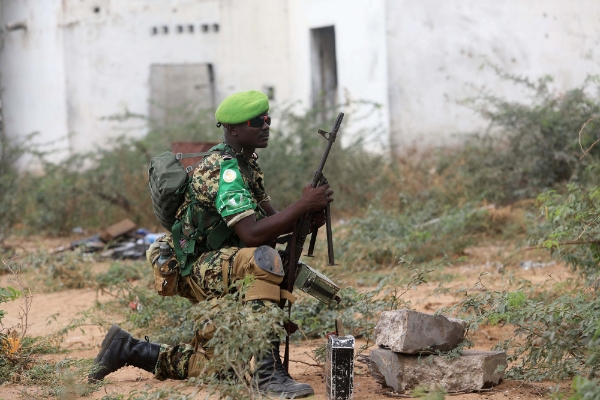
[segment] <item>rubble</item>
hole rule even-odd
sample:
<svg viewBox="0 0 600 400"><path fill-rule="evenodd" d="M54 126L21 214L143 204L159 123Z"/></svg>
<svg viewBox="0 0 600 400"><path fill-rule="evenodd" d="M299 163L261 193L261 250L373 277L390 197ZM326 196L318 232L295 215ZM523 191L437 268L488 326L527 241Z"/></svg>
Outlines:
<svg viewBox="0 0 600 400"><path fill-rule="evenodd" d="M507 363L506 352L469 350L464 350L462 356L452 359L448 359L442 356L432 355L412 355L397 353L387 349L380 348L370 351L370 370L374 378L384 386L390 387L399 392L403 392L419 386L429 386L440 383L447 392L467 392L485 389L497 385L502 381Z"/></svg>
<svg viewBox="0 0 600 400"><path fill-rule="evenodd" d="M437 351L448 351L456 349L464 337L466 325L464 321L440 315L433 315L406 309L382 312L375 330L376 342L380 347L371 351L369 367L374 378L385 387L390 387L399 392L403 392L420 386L429 387L440 384L447 392L467 392L481 390L497 385L502 381L507 363L506 352L467 350L463 351L461 355L451 357L431 354Z"/></svg>
<svg viewBox="0 0 600 400"><path fill-rule="evenodd" d="M53 254L69 250L81 249L85 253L99 253L100 257L104 258L121 259L141 259L145 258L145 253L149 246L165 233L151 233L144 229L137 229L136 224L127 218L119 222L104 229L98 234L71 242L69 246L61 246L53 249L49 252Z"/></svg>
<svg viewBox="0 0 600 400"><path fill-rule="evenodd" d="M380 319L375 328L376 344L396 352L407 354L415 354L436 351L448 351L454 349L464 338L466 324L462 320L451 318L441 315L433 315L405 309L390 311L381 312Z"/></svg>
<svg viewBox="0 0 600 400"><path fill-rule="evenodd" d="M128 219L125 219L121 221L104 229L99 236L103 242L107 243L125 235L135 230L137 226L134 222Z"/></svg>

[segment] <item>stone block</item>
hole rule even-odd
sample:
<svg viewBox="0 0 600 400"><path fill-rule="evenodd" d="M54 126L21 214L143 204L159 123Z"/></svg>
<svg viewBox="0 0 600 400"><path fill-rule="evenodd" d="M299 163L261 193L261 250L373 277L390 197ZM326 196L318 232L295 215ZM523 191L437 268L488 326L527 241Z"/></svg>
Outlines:
<svg viewBox="0 0 600 400"><path fill-rule="evenodd" d="M466 323L461 320L440 315L433 315L405 309L382 312L375 329L376 344L396 352L408 354L416 354L435 351L448 351L454 349L464 338Z"/></svg>
<svg viewBox="0 0 600 400"><path fill-rule="evenodd" d="M384 387L390 387L399 392L412 389L418 386L430 386L434 384L441 384L447 392L474 391L489 388L498 384L502 381L507 363L507 357L505 352L489 351L465 350L461 356L452 360L448 360L442 356L430 355L411 355L396 353L387 349L379 348L370 351L370 368L372 376Z"/></svg>

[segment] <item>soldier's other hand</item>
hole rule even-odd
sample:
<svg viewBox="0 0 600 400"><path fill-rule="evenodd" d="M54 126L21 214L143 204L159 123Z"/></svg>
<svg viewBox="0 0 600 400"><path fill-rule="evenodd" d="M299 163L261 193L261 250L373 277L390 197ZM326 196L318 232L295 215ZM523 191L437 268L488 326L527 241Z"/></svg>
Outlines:
<svg viewBox="0 0 600 400"><path fill-rule="evenodd" d="M303 190L302 199L305 203L309 211L319 211L323 210L326 206L334 200L332 196L333 192L334 193L329 184L325 184L316 188L312 187L311 183L307 183Z"/></svg>
<svg viewBox="0 0 600 400"><path fill-rule="evenodd" d="M312 213L313 217L313 218L311 226L311 231L314 232L319 228L324 225L326 221L326 218L325 211L323 210Z"/></svg>

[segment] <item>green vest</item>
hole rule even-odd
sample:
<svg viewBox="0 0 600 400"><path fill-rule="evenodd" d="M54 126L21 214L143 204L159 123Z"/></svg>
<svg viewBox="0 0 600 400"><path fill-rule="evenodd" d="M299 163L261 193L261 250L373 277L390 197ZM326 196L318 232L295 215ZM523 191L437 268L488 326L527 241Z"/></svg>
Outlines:
<svg viewBox="0 0 600 400"><path fill-rule="evenodd" d="M191 200L186 209L182 218L187 222L183 223L181 219L177 219L172 228L174 249L180 266L180 272L183 277L191 274L192 265L200 254L209 251L219 249L228 240L236 247L247 247L236 234L233 228L229 227L220 215L212 213L199 207L201 203L195 196L191 184L192 176L190 176L186 185L181 190L187 190ZM211 148L210 152L220 152L222 156L236 157L235 153L231 147L223 142ZM252 181L253 176L245 158L242 162L238 162L240 172L245 176L247 181ZM214 227L206 236L207 227Z"/></svg>

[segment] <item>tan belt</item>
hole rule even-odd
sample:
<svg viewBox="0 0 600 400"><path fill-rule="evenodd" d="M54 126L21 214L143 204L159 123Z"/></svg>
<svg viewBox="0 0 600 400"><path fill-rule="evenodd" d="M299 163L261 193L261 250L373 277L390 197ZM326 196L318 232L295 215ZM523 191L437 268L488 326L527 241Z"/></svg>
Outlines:
<svg viewBox="0 0 600 400"><path fill-rule="evenodd" d="M191 275L190 275L183 277L187 283L190 287L195 298L199 301L204 301L207 297L200 286L192 279Z"/></svg>

